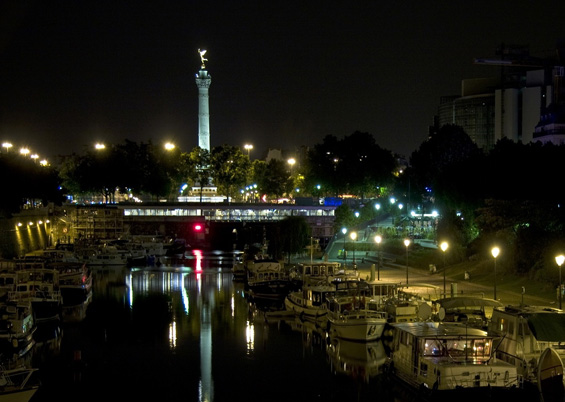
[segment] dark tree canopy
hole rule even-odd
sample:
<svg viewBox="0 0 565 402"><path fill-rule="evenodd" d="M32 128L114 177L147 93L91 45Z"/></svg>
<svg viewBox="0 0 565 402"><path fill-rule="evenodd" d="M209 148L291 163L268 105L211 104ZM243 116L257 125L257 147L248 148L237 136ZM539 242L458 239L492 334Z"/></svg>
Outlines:
<svg viewBox="0 0 565 402"><path fill-rule="evenodd" d="M320 184L328 193L335 195L348 193L357 195L361 197L375 195L379 186L386 186L391 182L393 173L396 167L396 162L393 154L377 145L373 136L368 133L356 132L351 135L347 136L340 140L333 136L326 136L322 144L318 144L308 153L307 168L309 175L309 185Z"/></svg>

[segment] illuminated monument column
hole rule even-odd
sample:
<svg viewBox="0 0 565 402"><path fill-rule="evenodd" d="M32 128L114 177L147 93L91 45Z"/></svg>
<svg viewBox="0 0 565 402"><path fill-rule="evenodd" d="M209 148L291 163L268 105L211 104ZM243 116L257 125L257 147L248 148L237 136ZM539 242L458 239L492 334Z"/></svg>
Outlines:
<svg viewBox="0 0 565 402"><path fill-rule="evenodd" d="M201 59L201 68L196 76L196 83L198 88L199 96L198 130L198 146L203 149L210 151L210 136L209 113L209 89L211 82L211 77L205 68L205 63L207 59L203 57L207 50L202 50L198 49Z"/></svg>

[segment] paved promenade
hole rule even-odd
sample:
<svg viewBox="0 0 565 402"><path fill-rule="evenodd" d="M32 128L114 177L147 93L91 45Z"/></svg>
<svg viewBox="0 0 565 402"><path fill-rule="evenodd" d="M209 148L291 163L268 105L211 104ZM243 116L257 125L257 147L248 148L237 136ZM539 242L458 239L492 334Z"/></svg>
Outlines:
<svg viewBox="0 0 565 402"><path fill-rule="evenodd" d="M408 283L407 291L414 293L431 300L439 299L444 297L444 278L441 272L432 273L428 271L404 265L394 263L385 259L379 271L377 267L377 259L373 254L366 257L364 252L361 257L356 256L355 263L362 279L378 279L384 282L391 282L404 284ZM445 280L445 295L449 297L456 295L460 296L465 295L489 298L494 298L494 288L473 282L472 278L468 280L450 277L447 273ZM558 307L554 294L548 293L547 298L521 293L521 288L511 292L497 287L497 299L505 305L513 305L522 304ZM353 258L349 256L345 263L348 268L353 268ZM293 262L309 262L311 258L301 258ZM336 261L344 263L344 259L328 258L329 261Z"/></svg>

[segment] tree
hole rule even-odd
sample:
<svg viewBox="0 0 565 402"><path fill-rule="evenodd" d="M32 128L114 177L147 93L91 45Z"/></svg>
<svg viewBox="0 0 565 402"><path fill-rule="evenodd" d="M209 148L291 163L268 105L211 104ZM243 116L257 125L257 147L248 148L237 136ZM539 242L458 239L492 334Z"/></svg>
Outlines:
<svg viewBox="0 0 565 402"><path fill-rule="evenodd" d="M301 216L291 216L284 219L278 223L273 231L271 239L269 243L269 253L275 257L280 259L286 253L290 264L291 255L303 251L305 247L309 244L311 235L311 229L305 218Z"/></svg>
<svg viewBox="0 0 565 402"><path fill-rule="evenodd" d="M51 167L38 165L30 159L17 155L6 155L4 154L0 156L0 173L3 179L3 185L6 190L0 198L0 215L4 217L10 217L14 212L18 212L22 206L26 204L32 207L39 205L45 206L50 202L60 205L64 199L63 194L59 189L60 183L57 171Z"/></svg>
<svg viewBox="0 0 565 402"><path fill-rule="evenodd" d="M289 174L286 163L280 160L272 159L266 163L254 163L254 180L257 184L259 189L262 194L266 194L271 199L277 199L291 192L293 184L292 178Z"/></svg>
<svg viewBox="0 0 565 402"><path fill-rule="evenodd" d="M211 173L210 168L211 156L209 151L198 146L196 146L188 156L188 170L194 184L198 184L200 188L200 202L202 202L202 198L203 188L208 185L210 185Z"/></svg>
<svg viewBox="0 0 565 402"><path fill-rule="evenodd" d="M217 186L219 191L224 194L230 199L236 194L238 190L245 186L251 164L248 157L244 155L239 147L224 145L212 148L210 161L212 170L212 177L214 182Z"/></svg>
<svg viewBox="0 0 565 402"><path fill-rule="evenodd" d="M316 145L308 155L306 169L311 175L307 183L308 188L318 184L336 195L346 193L355 194L362 197L378 195L378 188L390 184L393 178L396 162L391 152L384 149L377 145L373 136L368 133L356 132L339 140L333 136L326 136L321 144Z"/></svg>

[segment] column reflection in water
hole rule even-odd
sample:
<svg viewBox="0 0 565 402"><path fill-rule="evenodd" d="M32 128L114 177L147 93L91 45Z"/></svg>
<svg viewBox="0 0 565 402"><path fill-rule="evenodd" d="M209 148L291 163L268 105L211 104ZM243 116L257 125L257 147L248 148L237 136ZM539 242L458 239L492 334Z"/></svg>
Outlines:
<svg viewBox="0 0 565 402"><path fill-rule="evenodd" d="M127 288L132 292L126 296L126 301L132 305L140 298L158 294L167 295L171 312L163 339L170 351L175 352L175 356L185 355L189 349L192 356L199 356L199 359L183 360L183 364L189 363L185 371L176 373L184 381L194 379L194 385L198 388L187 389L187 394L194 392L200 402L212 402L218 393L214 388L216 382L213 377L212 368L226 357L222 354L229 343L223 340L220 345L213 344L214 331L234 333L234 328L239 328L237 337L228 339L253 352L257 326L253 326L253 320L248 321L247 312L247 303L243 289L236 290L233 284L231 272L225 273L208 260L206 255L193 249L193 257L188 266L164 265L157 268L153 267L133 268L130 274L126 274L125 282L130 282L132 286ZM230 345L230 351L236 346ZM245 333L240 332L245 327Z"/></svg>
<svg viewBox="0 0 565 402"><path fill-rule="evenodd" d="M209 293L209 301L204 294L202 284L203 279L202 268L202 253L195 250L196 264L195 268L198 286L198 305L200 308L200 351L201 377L199 387L199 402L210 402L214 400L213 393L212 362L212 329L211 312L214 307L214 302L213 293Z"/></svg>

